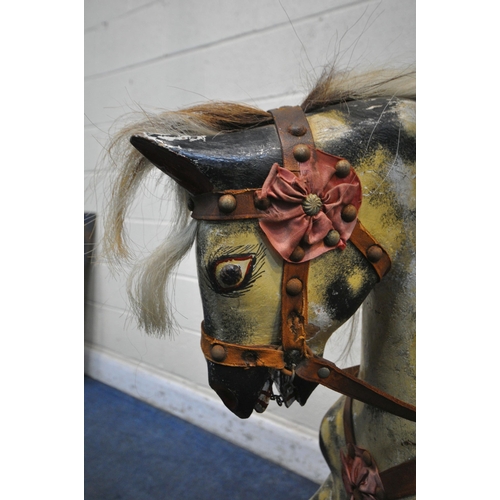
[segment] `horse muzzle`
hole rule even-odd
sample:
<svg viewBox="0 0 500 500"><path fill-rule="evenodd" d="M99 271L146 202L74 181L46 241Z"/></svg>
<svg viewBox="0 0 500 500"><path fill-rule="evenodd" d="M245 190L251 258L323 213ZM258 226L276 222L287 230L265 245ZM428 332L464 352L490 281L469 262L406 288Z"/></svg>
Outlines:
<svg viewBox="0 0 500 500"><path fill-rule="evenodd" d="M270 370L266 367L254 367L247 369L217 364L207 359L209 386L218 394L225 406L237 416L242 419L249 418L253 411L258 401L263 387L270 378Z"/></svg>

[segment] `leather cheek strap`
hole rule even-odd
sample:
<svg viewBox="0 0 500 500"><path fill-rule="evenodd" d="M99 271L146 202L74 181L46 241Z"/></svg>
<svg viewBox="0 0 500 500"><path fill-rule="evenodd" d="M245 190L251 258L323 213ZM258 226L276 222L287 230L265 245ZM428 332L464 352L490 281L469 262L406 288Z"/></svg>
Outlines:
<svg viewBox="0 0 500 500"><path fill-rule="evenodd" d="M304 113L300 106L284 106L276 109L269 110L273 117L280 141L282 151L283 167L298 176L300 175L300 155L295 148L300 148L307 147L311 156L315 159L316 155L315 145L311 129ZM308 157L302 160L307 161Z"/></svg>
<svg viewBox="0 0 500 500"><path fill-rule="evenodd" d="M295 264L283 261L283 267L281 291L281 325L282 343L284 351L298 350L305 357L307 349L305 342L306 340L304 325L308 324L308 314L307 285L309 266L309 261Z"/></svg>
<svg viewBox="0 0 500 500"><path fill-rule="evenodd" d="M388 254L385 250L372 236L361 223L358 218L358 220L355 227L349 239L370 263L376 272L380 280L388 273L391 267L391 260Z"/></svg>
<svg viewBox="0 0 500 500"><path fill-rule="evenodd" d="M307 284L309 265L309 261L302 263L291 263L284 260L283 265L281 292L281 316L282 344L285 352L295 350L300 352L302 356L306 356L307 350L304 327L307 323ZM283 167L295 175L300 177L300 169L301 161L307 161L311 154L315 159L316 151L311 129L304 113L300 107L285 107L270 110L278 133L282 151ZM303 152L306 151L306 157L301 158L300 154L296 154L297 148Z"/></svg>

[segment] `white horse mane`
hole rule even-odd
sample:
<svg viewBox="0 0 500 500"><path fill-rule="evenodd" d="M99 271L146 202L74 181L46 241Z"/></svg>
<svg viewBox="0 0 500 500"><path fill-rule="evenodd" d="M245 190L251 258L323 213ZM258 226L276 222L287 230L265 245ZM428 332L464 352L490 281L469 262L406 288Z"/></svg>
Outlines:
<svg viewBox="0 0 500 500"><path fill-rule="evenodd" d="M111 140L107 149L110 162L115 170L110 199L104 223L103 254L115 267L121 260L130 258L124 224L127 213L139 187L154 166L130 144L129 137L142 133L160 133L173 136L186 135L212 135L252 127L271 122L271 116L268 112L246 105L221 102L210 102L178 111L155 114L141 114L141 119L136 119L119 131ZM132 307L141 328L151 335L162 336L175 330L173 308L167 292L168 285L179 263L192 246L196 236L197 222L193 220L189 221L188 198L187 192L167 176L163 176L176 198L175 223L165 241L153 251L151 255L136 264L128 279L128 292ZM393 97L416 99L415 71L411 69L399 70L381 70L362 73L338 72L333 68L324 71L301 105L305 112L317 110L340 102L378 97Z"/></svg>

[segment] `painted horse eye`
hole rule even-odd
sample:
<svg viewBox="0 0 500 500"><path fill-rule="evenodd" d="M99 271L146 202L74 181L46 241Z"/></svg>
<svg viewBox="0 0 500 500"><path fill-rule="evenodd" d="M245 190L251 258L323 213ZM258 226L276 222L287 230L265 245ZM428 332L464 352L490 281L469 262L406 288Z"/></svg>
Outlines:
<svg viewBox="0 0 500 500"><path fill-rule="evenodd" d="M238 265L230 264L226 264L221 268L219 275L219 281L228 286L235 286L241 281L243 276L241 267Z"/></svg>
<svg viewBox="0 0 500 500"><path fill-rule="evenodd" d="M234 290L239 288L246 284L251 275L255 258L252 254L247 256L239 257L227 257L220 259L213 264L213 276L218 289L222 292Z"/></svg>

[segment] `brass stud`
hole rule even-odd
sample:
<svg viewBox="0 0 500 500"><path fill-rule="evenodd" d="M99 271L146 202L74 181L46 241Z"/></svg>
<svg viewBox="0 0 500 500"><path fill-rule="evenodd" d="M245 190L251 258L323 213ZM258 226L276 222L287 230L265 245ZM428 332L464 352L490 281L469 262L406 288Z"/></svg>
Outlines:
<svg viewBox="0 0 500 500"><path fill-rule="evenodd" d="M306 134L307 130L305 126L295 125L290 125L289 129L288 127L288 132L292 135L298 137L300 137Z"/></svg>
<svg viewBox="0 0 500 500"><path fill-rule="evenodd" d="M305 254L305 252L303 248L299 246L297 246L289 257L291 261L295 262L299 262L304 258Z"/></svg>
<svg viewBox="0 0 500 500"><path fill-rule="evenodd" d="M330 370L329 368L324 366L319 369L317 373L319 378L325 379L326 377L327 379L330 374Z"/></svg>
<svg viewBox="0 0 500 500"><path fill-rule="evenodd" d="M342 210L341 214L341 218L346 222L351 222L355 220L357 216L357 209L351 204L347 204Z"/></svg>
<svg viewBox="0 0 500 500"><path fill-rule="evenodd" d="M319 213L323 204L321 198L317 195L313 193L309 193L306 197L301 204L303 209L304 213L309 216L313 216Z"/></svg>
<svg viewBox="0 0 500 500"><path fill-rule="evenodd" d="M383 251L381 247L377 245L373 245L367 249L367 258L370 262L375 263L379 261L383 256Z"/></svg>
<svg viewBox="0 0 500 500"><path fill-rule="evenodd" d="M343 159L338 162L335 167L336 169L336 173L337 177L342 178L344 178L348 176L350 172L351 168L350 164L347 160Z"/></svg>
<svg viewBox="0 0 500 500"><path fill-rule="evenodd" d="M254 205L257 209L262 210L267 210L271 205L271 201L270 199L266 197L262 198L259 198L255 192L254 199Z"/></svg>
<svg viewBox="0 0 500 500"><path fill-rule="evenodd" d="M218 206L220 211L224 213L228 214L234 211L236 207L237 204L236 199L233 195L229 194L225 194L220 197L218 201Z"/></svg>
<svg viewBox="0 0 500 500"><path fill-rule="evenodd" d="M296 160L301 163L305 162L309 159L311 155L311 151L307 145L303 144L297 144L293 149L293 155Z"/></svg>
<svg viewBox="0 0 500 500"><path fill-rule="evenodd" d="M326 246L333 247L337 245L339 243L340 239L340 235L338 231L334 230L330 230L327 234L323 240Z"/></svg>
<svg viewBox="0 0 500 500"><path fill-rule="evenodd" d="M303 287L303 284L300 279L296 278L291 278L286 284L286 290L287 294L291 296L295 296L299 295L302 291Z"/></svg>
<svg viewBox="0 0 500 500"><path fill-rule="evenodd" d="M227 354L225 348L221 345L216 344L211 347L211 355L213 360L218 362L222 362L227 356Z"/></svg>

